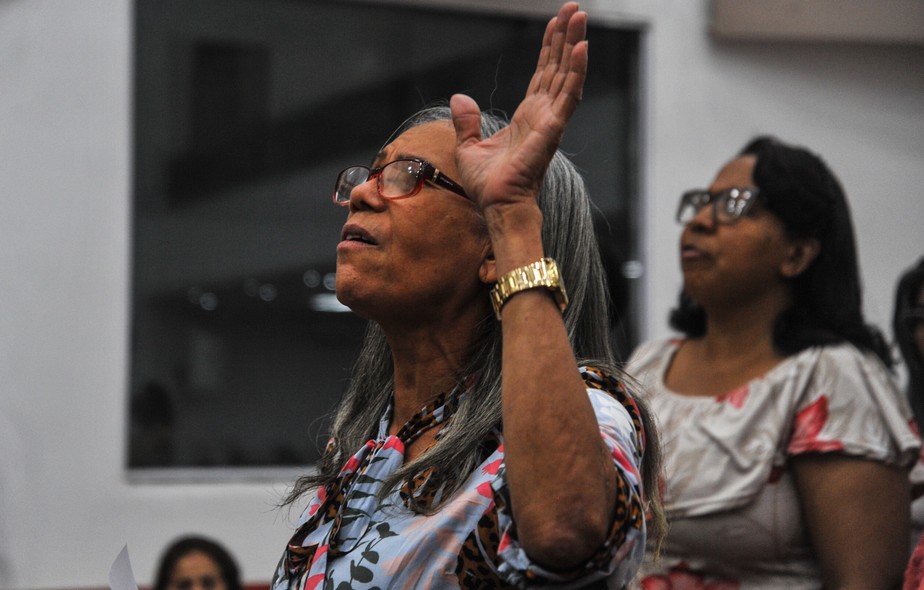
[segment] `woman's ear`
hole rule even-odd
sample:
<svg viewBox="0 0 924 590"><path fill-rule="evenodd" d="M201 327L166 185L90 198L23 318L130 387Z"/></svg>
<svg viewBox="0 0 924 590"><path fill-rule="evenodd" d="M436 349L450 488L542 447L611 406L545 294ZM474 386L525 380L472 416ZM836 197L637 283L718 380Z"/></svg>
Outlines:
<svg viewBox="0 0 924 590"><path fill-rule="evenodd" d="M496 262L493 253L490 249L486 254L486 255L479 269L479 277L482 282L486 284L494 284L498 279L496 268Z"/></svg>
<svg viewBox="0 0 924 590"><path fill-rule="evenodd" d="M792 243L786 259L783 263L781 270L782 275L786 278L795 278L803 273L817 257L820 252L820 242L815 238L804 238L795 240Z"/></svg>

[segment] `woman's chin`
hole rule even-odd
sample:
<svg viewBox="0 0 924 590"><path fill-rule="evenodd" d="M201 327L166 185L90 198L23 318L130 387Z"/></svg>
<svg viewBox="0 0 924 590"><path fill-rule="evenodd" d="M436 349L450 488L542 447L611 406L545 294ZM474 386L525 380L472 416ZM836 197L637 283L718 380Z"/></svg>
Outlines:
<svg viewBox="0 0 924 590"><path fill-rule="evenodd" d="M336 299L341 304L349 308L357 314L357 304L358 302L355 296L347 289L343 289L338 285L335 292Z"/></svg>
<svg viewBox="0 0 924 590"><path fill-rule="evenodd" d="M375 320L384 312L379 309L381 302L380 297L376 294L360 288L353 289L342 286L338 283L336 290L336 296L338 301L343 305L347 307L355 314L367 320Z"/></svg>

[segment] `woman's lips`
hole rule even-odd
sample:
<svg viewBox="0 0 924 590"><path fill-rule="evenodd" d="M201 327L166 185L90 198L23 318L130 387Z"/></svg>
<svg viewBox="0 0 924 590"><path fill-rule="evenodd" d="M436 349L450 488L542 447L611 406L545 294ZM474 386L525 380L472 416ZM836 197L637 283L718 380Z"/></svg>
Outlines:
<svg viewBox="0 0 924 590"><path fill-rule="evenodd" d="M707 254L692 244L685 244L681 246L680 254L683 261L691 261L706 258Z"/></svg>
<svg viewBox="0 0 924 590"><path fill-rule="evenodd" d="M337 245L336 250L338 253L342 253L350 251L354 251L373 247L372 245L365 242L360 241L356 240L344 240Z"/></svg>
<svg viewBox="0 0 924 590"><path fill-rule="evenodd" d="M354 224L346 224L342 230L341 235L341 241L338 245L338 250L341 248L354 248L372 246L377 245L377 242L370 232L358 225Z"/></svg>

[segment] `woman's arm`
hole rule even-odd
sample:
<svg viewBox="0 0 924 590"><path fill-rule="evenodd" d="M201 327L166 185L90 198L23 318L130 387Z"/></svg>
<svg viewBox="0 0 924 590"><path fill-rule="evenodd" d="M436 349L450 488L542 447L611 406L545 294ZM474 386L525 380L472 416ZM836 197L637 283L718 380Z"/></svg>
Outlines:
<svg viewBox="0 0 924 590"><path fill-rule="evenodd" d="M614 514L616 473L613 462L602 441L597 421L580 376L559 309L550 293L542 289L519 292L502 309L503 351L503 421L507 478L520 544L534 561L550 569L569 569L588 559L605 539ZM487 139L481 139L479 107L467 96L455 95L451 102L458 143L456 155L462 182L482 210L489 228L495 264L482 279L491 281L511 270L537 261L544 256L541 238L542 215L536 202L541 179L561 139L565 125L580 100L587 66L586 15L573 3L566 4L547 28L537 68L525 97L512 118L510 126Z"/></svg>
<svg viewBox="0 0 924 590"><path fill-rule="evenodd" d="M907 471L878 462L836 454L807 454L794 457L791 461L809 534L823 573L826 590L859 589L869 590L899 588L909 556L910 505L910 486Z"/></svg>

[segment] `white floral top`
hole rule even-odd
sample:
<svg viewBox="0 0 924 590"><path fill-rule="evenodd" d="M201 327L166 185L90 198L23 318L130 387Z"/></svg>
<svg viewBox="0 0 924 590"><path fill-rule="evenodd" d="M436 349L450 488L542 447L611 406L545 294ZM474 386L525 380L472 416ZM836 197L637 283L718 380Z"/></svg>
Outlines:
<svg viewBox="0 0 924 590"><path fill-rule="evenodd" d="M640 381L658 425L663 447L666 509L670 527L660 562L644 564L641 586L647 590L681 588L738 589L783 588L790 590L821 588L821 575L803 523L794 480L788 468L788 458L803 453L836 452L910 468L918 458L920 444L909 407L883 364L873 354L864 354L850 344L810 348L790 357L759 378L734 391L720 392L714 397L688 396L669 391L663 379L682 340L650 342L635 350L627 370Z"/></svg>
<svg viewBox="0 0 924 590"><path fill-rule="evenodd" d="M592 367L580 368L599 424L601 437L612 453L619 502L608 540L587 563L571 572L549 571L532 561L519 544L508 497L502 433L496 433L485 444L484 459L455 494L434 515L420 515L407 508L410 494L428 506L442 493L428 485L429 472L416 479L413 488L394 489L381 504L376 498L383 480L403 464L405 447L427 428L446 426L461 399L457 393L441 397L417 414L397 435L389 436L390 410L382 417L378 434L345 463L336 482L317 491L310 500L278 566L272 586L273 590L424 588L429 589L483 588L579 588L591 583L621 589L635 575L645 554L645 523L639 470L645 440L635 400L616 379Z"/></svg>

